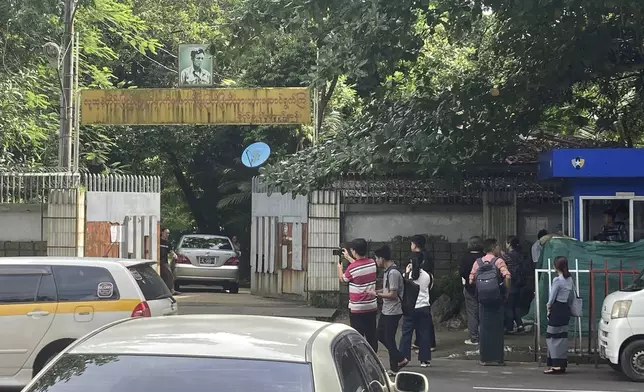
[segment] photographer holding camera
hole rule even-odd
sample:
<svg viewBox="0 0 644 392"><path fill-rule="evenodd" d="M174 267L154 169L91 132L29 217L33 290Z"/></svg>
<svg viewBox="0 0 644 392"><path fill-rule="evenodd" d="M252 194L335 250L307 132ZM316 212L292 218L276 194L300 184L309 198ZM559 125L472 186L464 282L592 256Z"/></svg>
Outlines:
<svg viewBox="0 0 644 392"><path fill-rule="evenodd" d="M339 280L349 284L349 297L350 325L359 333L364 336L375 352L378 352L378 340L376 331L377 309L377 300L373 293L376 288L376 277L377 267L375 261L367 257L367 242L360 238L351 242L349 249L343 248L342 253L343 257L350 263L345 272L343 272L343 260L340 259L337 269Z"/></svg>

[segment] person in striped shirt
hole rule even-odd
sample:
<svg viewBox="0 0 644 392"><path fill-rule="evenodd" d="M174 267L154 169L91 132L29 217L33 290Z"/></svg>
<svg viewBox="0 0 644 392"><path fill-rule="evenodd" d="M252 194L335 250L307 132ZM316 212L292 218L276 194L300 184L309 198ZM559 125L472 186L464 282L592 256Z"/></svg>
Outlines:
<svg viewBox="0 0 644 392"><path fill-rule="evenodd" d="M348 283L349 287L349 299L350 321L351 327L364 336L375 352L378 350L378 340L376 330L377 311L378 309L376 296L374 294L376 287L376 279L377 267L375 261L367 257L367 250L368 246L366 240L360 238L352 241L348 248L343 249L343 256L350 264L344 272L342 261L338 264L337 271L340 281Z"/></svg>

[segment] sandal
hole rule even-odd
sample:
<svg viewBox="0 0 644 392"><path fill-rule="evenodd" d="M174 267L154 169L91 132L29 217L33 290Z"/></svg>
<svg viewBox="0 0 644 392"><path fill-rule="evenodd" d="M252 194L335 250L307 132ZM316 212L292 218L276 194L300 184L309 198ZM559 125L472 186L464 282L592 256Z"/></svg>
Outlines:
<svg viewBox="0 0 644 392"><path fill-rule="evenodd" d="M549 368L542 373L547 374L561 374L565 373L565 369L561 368L557 369L553 368Z"/></svg>

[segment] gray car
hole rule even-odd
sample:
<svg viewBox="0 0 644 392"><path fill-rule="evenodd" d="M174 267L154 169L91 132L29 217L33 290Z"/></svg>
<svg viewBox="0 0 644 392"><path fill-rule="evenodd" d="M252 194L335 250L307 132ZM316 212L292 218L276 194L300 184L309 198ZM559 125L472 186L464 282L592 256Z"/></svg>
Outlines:
<svg viewBox="0 0 644 392"><path fill-rule="evenodd" d="M232 293L239 293L239 254L234 250L231 240L227 237L223 236L200 234L190 234L182 237L176 250L176 254L174 258L175 268L175 289L179 290L181 285L196 284L218 285Z"/></svg>

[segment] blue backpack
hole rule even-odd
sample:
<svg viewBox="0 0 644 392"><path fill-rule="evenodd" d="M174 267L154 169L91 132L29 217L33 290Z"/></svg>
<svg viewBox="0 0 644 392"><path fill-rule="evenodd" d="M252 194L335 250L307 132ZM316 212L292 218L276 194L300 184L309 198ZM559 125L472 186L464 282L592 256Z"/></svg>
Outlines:
<svg viewBox="0 0 644 392"><path fill-rule="evenodd" d="M476 276L476 290L479 303L483 305L497 305L501 303L501 282L499 270L495 264L498 259L496 257L488 262L483 261L481 257L477 260L478 268Z"/></svg>

